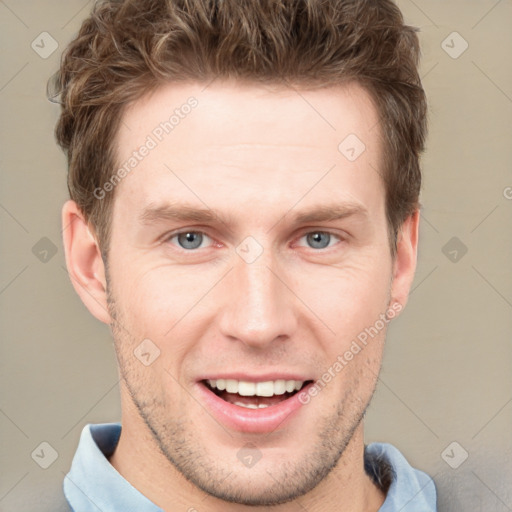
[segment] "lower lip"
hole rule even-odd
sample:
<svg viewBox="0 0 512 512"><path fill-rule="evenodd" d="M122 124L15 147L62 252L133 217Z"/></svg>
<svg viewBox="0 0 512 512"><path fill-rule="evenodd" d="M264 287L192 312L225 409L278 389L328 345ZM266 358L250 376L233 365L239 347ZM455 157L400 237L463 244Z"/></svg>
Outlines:
<svg viewBox="0 0 512 512"><path fill-rule="evenodd" d="M209 389L205 384L198 382L197 385L201 400L206 404L207 408L218 421L223 425L231 429L246 433L270 433L285 426L298 412L304 405L299 399L300 394L307 393L308 389L313 383L303 387L300 392L285 400L274 405L259 409L252 409L232 404L222 399Z"/></svg>

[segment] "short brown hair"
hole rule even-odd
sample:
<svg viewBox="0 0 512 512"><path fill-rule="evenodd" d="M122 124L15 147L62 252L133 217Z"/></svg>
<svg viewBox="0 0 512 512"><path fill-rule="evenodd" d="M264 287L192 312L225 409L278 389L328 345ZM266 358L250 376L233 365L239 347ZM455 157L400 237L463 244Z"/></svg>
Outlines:
<svg viewBox="0 0 512 512"><path fill-rule="evenodd" d="M94 228L103 254L107 254L114 191L99 200L93 192L109 180L116 169L115 139L124 108L163 83L184 81L209 82L215 78L233 78L240 81L264 84L318 88L356 81L369 92L377 108L384 145L382 172L386 193L386 212L393 255L396 250L396 235L403 221L418 208L421 179L419 157L424 148L427 126L427 104L418 71L419 43L415 28L405 25L400 9L390 0L99 0L62 56L60 69L53 80L54 94L59 97L62 109L56 129L58 143L67 153L69 169L68 186L71 197Z"/></svg>

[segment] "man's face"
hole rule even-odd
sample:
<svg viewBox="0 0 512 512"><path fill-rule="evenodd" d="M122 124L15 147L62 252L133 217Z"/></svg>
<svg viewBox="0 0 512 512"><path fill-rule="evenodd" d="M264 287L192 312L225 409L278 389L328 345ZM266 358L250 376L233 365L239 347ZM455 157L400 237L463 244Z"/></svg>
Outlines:
<svg viewBox="0 0 512 512"><path fill-rule="evenodd" d="M355 432L362 432L361 419L373 393L381 361L386 327L370 338L349 361L344 355L361 332L374 325L392 305L393 263L388 243L378 117L368 95L358 86L312 91L278 90L215 82L207 88L197 85L169 85L135 104L125 113L118 137L118 163L124 163L170 115L193 95L198 103L116 187L109 256L109 301L123 387L124 430L136 423L149 427L145 433L177 470L201 489L225 500L254 505L285 502L313 488L333 469ZM331 368L332 379L304 406L298 398ZM288 381L306 382L301 394L283 393ZM241 391L241 395L213 390L210 385ZM257 390L272 397L249 396Z"/></svg>

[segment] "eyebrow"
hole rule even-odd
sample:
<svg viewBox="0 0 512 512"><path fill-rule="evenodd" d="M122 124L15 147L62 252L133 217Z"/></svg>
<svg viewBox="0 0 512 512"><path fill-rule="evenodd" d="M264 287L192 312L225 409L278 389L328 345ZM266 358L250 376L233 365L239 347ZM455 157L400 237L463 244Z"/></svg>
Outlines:
<svg viewBox="0 0 512 512"><path fill-rule="evenodd" d="M198 222L212 222L216 220L222 219L221 216L217 215L210 209L201 209L184 205L170 205L152 206L145 208L139 217L140 222L144 224L150 224L159 221L182 221L187 222L191 221Z"/></svg>
<svg viewBox="0 0 512 512"><path fill-rule="evenodd" d="M342 204L322 205L316 206L303 212L298 213L292 217L292 222L295 224L300 224L316 222L326 222L340 220L352 216L359 216L367 218L369 215L368 210L361 204L351 202Z"/></svg>
<svg viewBox="0 0 512 512"><path fill-rule="evenodd" d="M211 223L219 221L227 225L233 224L235 216L221 214L207 208L206 209L193 207L186 205L166 204L158 206L147 206L140 215L139 219L142 224L150 224L161 221L169 221ZM324 204L311 207L306 210L294 214L291 218L290 223L294 225L317 222L328 222L343 219L352 216L360 216L366 219L369 215L367 209L359 203L348 202L346 203ZM278 223L283 220L291 211L290 209L281 219Z"/></svg>

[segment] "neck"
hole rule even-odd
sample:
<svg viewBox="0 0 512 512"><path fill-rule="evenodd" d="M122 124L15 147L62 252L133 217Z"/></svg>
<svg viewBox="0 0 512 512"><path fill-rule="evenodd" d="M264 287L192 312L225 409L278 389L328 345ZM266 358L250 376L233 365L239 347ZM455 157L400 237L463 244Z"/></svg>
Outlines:
<svg viewBox="0 0 512 512"><path fill-rule="evenodd" d="M131 402L123 404L123 426L119 442L110 462L121 475L145 496L166 512L170 512L181 509L214 512L257 512L269 509L266 507L258 507L229 503L212 496L207 495L183 476L161 452L151 433ZM385 495L372 481L364 471L364 452L363 423L361 422L334 469L317 487L298 499L288 503L272 507L276 512L292 512L306 510L310 512L338 512L342 503L344 512L377 512L384 501Z"/></svg>

